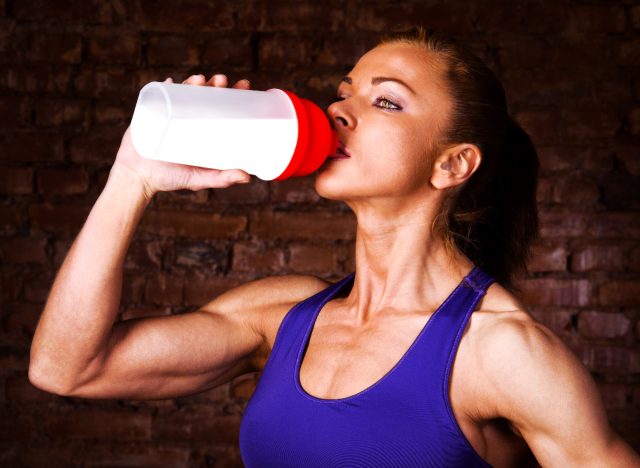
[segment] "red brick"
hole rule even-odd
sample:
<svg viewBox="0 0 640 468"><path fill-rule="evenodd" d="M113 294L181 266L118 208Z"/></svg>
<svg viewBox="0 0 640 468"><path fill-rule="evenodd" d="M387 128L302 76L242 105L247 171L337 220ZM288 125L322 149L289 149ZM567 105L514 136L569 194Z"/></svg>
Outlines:
<svg viewBox="0 0 640 468"><path fill-rule="evenodd" d="M0 240L0 257L3 263L13 263L17 264L30 263L43 264L47 262L46 245L46 240L42 239L22 237L5 239Z"/></svg>
<svg viewBox="0 0 640 468"><path fill-rule="evenodd" d="M11 304L5 304L3 307L3 313L6 314L5 318L4 327L7 332L12 335L26 337L30 340L33 336L34 332L43 309L42 304L34 304L23 301ZM27 368L20 364L19 369ZM0 366L3 370L7 368L3 366ZM24 356L28 356L28 351Z"/></svg>
<svg viewBox="0 0 640 468"><path fill-rule="evenodd" d="M582 236L586 233L587 223L587 218L584 214L578 213L551 211L540 211L539 215L540 225L540 234L542 238L569 237L577 237Z"/></svg>
<svg viewBox="0 0 640 468"><path fill-rule="evenodd" d="M567 30L578 31L581 33L619 33L624 31L626 24L626 18L624 8L620 5L610 4L608 5L584 5L576 6L571 8L571 13L567 18L568 21L566 25Z"/></svg>
<svg viewBox="0 0 640 468"><path fill-rule="evenodd" d="M548 47L542 39L528 37L521 35L513 39L504 38L498 43L497 50L498 59L500 63L506 66L517 68L524 68L528 69L543 66L548 56Z"/></svg>
<svg viewBox="0 0 640 468"><path fill-rule="evenodd" d="M616 61L618 65L629 66L636 66L640 61L640 39L635 38L635 39L616 41Z"/></svg>
<svg viewBox="0 0 640 468"><path fill-rule="evenodd" d="M9 129L21 127L31 124L31 120L32 106L30 101L27 97L21 96L0 96L0 125L5 131Z"/></svg>
<svg viewBox="0 0 640 468"><path fill-rule="evenodd" d="M230 68L235 67L240 67L249 68L251 65L253 54L251 42L251 35L245 34L243 35L225 35L224 37L212 38L206 41L202 60L203 64L211 70L210 74L217 73L228 73ZM228 84L232 85L232 81Z"/></svg>
<svg viewBox="0 0 640 468"><path fill-rule="evenodd" d="M36 425L31 415L17 408L0 408L0 440L5 441L24 441L28 440L34 436L36 432Z"/></svg>
<svg viewBox="0 0 640 468"><path fill-rule="evenodd" d="M186 277L185 283L184 300L185 305L200 307L208 303L221 294L247 281L240 277L227 277L207 276L198 272L193 272Z"/></svg>
<svg viewBox="0 0 640 468"><path fill-rule="evenodd" d="M88 116L90 105L83 101L64 99L38 99L35 105L35 122L37 126L42 127L66 125L74 125L76 129L81 128L86 128L88 124Z"/></svg>
<svg viewBox="0 0 640 468"><path fill-rule="evenodd" d="M33 169L26 167L6 167L0 167L0 191L3 193L20 195L33 193Z"/></svg>
<svg viewBox="0 0 640 468"><path fill-rule="evenodd" d="M39 390L29 382L26 371L22 373L8 376L5 383L6 389L6 397L8 401L19 403L46 403L58 400L59 398L52 394Z"/></svg>
<svg viewBox="0 0 640 468"><path fill-rule="evenodd" d="M41 422L44 432L48 435L54 437L64 434L65 438L74 439L89 439L135 441L145 441L151 439L151 414L137 413L132 411L91 409L85 411L75 407L73 410L51 410Z"/></svg>
<svg viewBox="0 0 640 468"><path fill-rule="evenodd" d="M630 111L627 116L628 125L629 133L635 136L640 136L640 108L635 108Z"/></svg>
<svg viewBox="0 0 640 468"><path fill-rule="evenodd" d="M284 253L281 248L257 242L244 242L240 243L234 243L233 250L233 257L232 270L237 271L266 272L278 272L284 270Z"/></svg>
<svg viewBox="0 0 640 468"><path fill-rule="evenodd" d="M8 345L0 344L0 367L4 372L13 371L25 371L28 369L29 361L29 350L28 345L23 349L17 349ZM0 426L3 419L0 417ZM6 342L6 339L2 340Z"/></svg>
<svg viewBox="0 0 640 468"><path fill-rule="evenodd" d="M599 271L623 271L625 263L625 251L624 246L617 244L603 244L601 245L592 245L579 249L572 254L571 261L571 270L576 272Z"/></svg>
<svg viewBox="0 0 640 468"><path fill-rule="evenodd" d="M299 203L316 203L321 199L315 190L315 178L311 177L294 177L272 185L272 193L271 197L274 202Z"/></svg>
<svg viewBox="0 0 640 468"><path fill-rule="evenodd" d="M141 303L145 290L145 286L146 282L145 277L139 274L131 274L127 271L124 275L122 286L122 304L129 304L134 303L136 304Z"/></svg>
<svg viewBox="0 0 640 468"><path fill-rule="evenodd" d="M49 232L61 232L72 233L76 232L81 228L88 216L90 210L89 206L64 205L53 205L48 203L31 205L29 209L29 217L35 225Z"/></svg>
<svg viewBox="0 0 640 468"><path fill-rule="evenodd" d="M3 302L16 300L21 292L22 284L22 274L18 274L14 271L2 271L0 274L0 302Z"/></svg>
<svg viewBox="0 0 640 468"><path fill-rule="evenodd" d="M162 257L166 247L165 243L161 241L155 241L137 240L132 243L128 251L125 262L125 268L129 269L134 268L160 268L162 263Z"/></svg>
<svg viewBox="0 0 640 468"><path fill-rule="evenodd" d="M215 414L212 408L209 412L199 407L197 411L181 411L165 415L157 415L153 421L153 431L154 439L163 439L175 441L194 442L206 442L211 445L220 444L232 444L237 443L241 417L237 415L230 416Z"/></svg>
<svg viewBox="0 0 640 468"><path fill-rule="evenodd" d="M209 190L200 190L196 191L186 190L175 190L177 191L158 192L154 198L154 208L185 208L191 205L203 205L209 202Z"/></svg>
<svg viewBox="0 0 640 468"><path fill-rule="evenodd" d="M194 242L176 242L175 247L174 263L178 265L190 267L202 268L211 273L212 272L222 273L228 269L229 259L229 252L226 245L212 245L203 241L198 241Z"/></svg>
<svg viewBox="0 0 640 468"><path fill-rule="evenodd" d="M89 178L87 173L82 167L68 167L64 168L45 168L38 171L37 178L38 191L44 195L63 194L74 194L83 193L87 191L89 187Z"/></svg>
<svg viewBox="0 0 640 468"><path fill-rule="evenodd" d="M267 201L269 194L269 183L260 180L254 177L250 184L236 184L226 188L213 190L211 192L211 198L212 202L218 202L231 205L252 204L260 204Z"/></svg>
<svg viewBox="0 0 640 468"><path fill-rule="evenodd" d="M567 267L567 253L566 249L563 245L549 244L537 244L533 247L531 259L528 264L528 269L533 272L558 271L565 271Z"/></svg>
<svg viewBox="0 0 640 468"><path fill-rule="evenodd" d="M344 14L343 4L335 1L324 2L298 3L295 8L291 8L291 2L280 0L276 1L270 1L265 11L265 21L263 30L270 31L282 31L284 30L293 32L306 31L338 31L343 28Z"/></svg>
<svg viewBox="0 0 640 468"><path fill-rule="evenodd" d="M336 249L331 246L323 246L303 244L293 244L289 246L290 253L289 266L297 273L317 273L325 275L330 272L336 270L337 260Z"/></svg>
<svg viewBox="0 0 640 468"><path fill-rule="evenodd" d="M635 212L599 212L591 217L587 231L589 235L601 238L615 238L632 239L640 237L640 219Z"/></svg>
<svg viewBox="0 0 640 468"><path fill-rule="evenodd" d="M111 166L115 160L120 143L125 130L112 126L93 126L90 133L70 139L70 153L71 161L82 165L87 164L103 166Z"/></svg>
<svg viewBox="0 0 640 468"><path fill-rule="evenodd" d="M532 111L523 111L517 112L514 116L523 129L528 133L536 145L557 141L560 139L560 131L558 127L558 122L553 117L558 114L553 110L545 111Z"/></svg>
<svg viewBox="0 0 640 468"><path fill-rule="evenodd" d="M22 0L12 5L12 14L19 20L44 22L52 24L69 27L71 22L80 25L84 25L88 23L96 23L108 21L108 11L104 2L94 1L76 2L72 0Z"/></svg>
<svg viewBox="0 0 640 468"><path fill-rule="evenodd" d="M199 51L196 42L190 42L185 36L172 36L163 35L159 36L154 36L149 39L147 51L147 60L150 65L197 65L199 62Z"/></svg>
<svg viewBox="0 0 640 468"><path fill-rule="evenodd" d="M128 96L135 97L139 91L136 74L124 69L123 67L113 67L106 69L82 69L74 76L73 85L78 96L92 98L104 98L121 99ZM133 112L135 100L131 102L131 115Z"/></svg>
<svg viewBox="0 0 640 468"><path fill-rule="evenodd" d="M614 137L623 124L623 117L618 111L600 108L596 109L567 110L562 113L561 123L555 120L556 125L564 126L563 134L569 139L581 141L590 140L597 138Z"/></svg>
<svg viewBox="0 0 640 468"><path fill-rule="evenodd" d="M11 64L3 66L0 70L0 90L5 90L29 93L52 93L63 94L68 92L69 85L71 77L71 65L27 64ZM47 76L46 80L42 79L41 76Z"/></svg>
<svg viewBox="0 0 640 468"><path fill-rule="evenodd" d="M551 196L553 188L553 179L546 177L541 176L538 180L537 187L536 200L539 205L546 205L551 204Z"/></svg>
<svg viewBox="0 0 640 468"><path fill-rule="evenodd" d="M631 271L638 272L640 271L640 247L637 247L631 251L629 258L629 267Z"/></svg>
<svg viewBox="0 0 640 468"><path fill-rule="evenodd" d="M558 180L554 187L553 200L557 203L565 205L577 204L580 205L588 205L597 202L600 196L600 191L597 182L591 177L579 174L575 174L565 177Z"/></svg>
<svg viewBox="0 0 640 468"><path fill-rule="evenodd" d="M631 6L630 9L631 21L633 28L638 29L640 29L640 5L634 5L636 6Z"/></svg>
<svg viewBox="0 0 640 468"><path fill-rule="evenodd" d="M484 4L481 9L486 10L486 14L478 14L474 21L474 28L488 34L520 33L523 31L544 33L555 32L560 32L564 27L568 13L565 5L539 2L525 5L515 2L495 2Z"/></svg>
<svg viewBox="0 0 640 468"><path fill-rule="evenodd" d="M184 283L184 278L174 275L156 274L147 280L145 290L145 302L152 304L161 304L178 305L182 304Z"/></svg>
<svg viewBox="0 0 640 468"><path fill-rule="evenodd" d="M599 383L598 388L606 410L626 408L628 385L619 383Z"/></svg>
<svg viewBox="0 0 640 468"><path fill-rule="evenodd" d="M608 345L587 344L582 346L580 356L581 360L590 371L595 372L619 372L632 373L640 371L640 361L637 355L637 349L633 347L627 347Z"/></svg>
<svg viewBox="0 0 640 468"><path fill-rule="evenodd" d="M528 279L519 281L519 285L522 289L522 297L525 304L539 305L544 306L585 306L590 304L592 300L592 287L590 281L583 279L563 279L542 278L538 279Z"/></svg>
<svg viewBox="0 0 640 468"><path fill-rule="evenodd" d="M200 238L223 238L234 237L245 230L247 223L245 216L231 215L221 215L217 213L200 212L166 211L148 210L143 217L141 227L143 231L169 236Z"/></svg>
<svg viewBox="0 0 640 468"><path fill-rule="evenodd" d="M620 306L636 306L640 305L640 297L638 293L640 290L640 280L613 280L601 284L599 288L599 302L601 305Z"/></svg>
<svg viewBox="0 0 640 468"><path fill-rule="evenodd" d="M0 234L5 235L12 235L16 233L18 227L23 221L23 211L18 208L14 206L0 205Z"/></svg>
<svg viewBox="0 0 640 468"><path fill-rule="evenodd" d="M29 45L25 53L26 59L30 62L44 62L77 64L81 62L82 46L82 38L79 34L59 33L44 33L40 31L37 33L31 33L29 39Z"/></svg>
<svg viewBox="0 0 640 468"><path fill-rule="evenodd" d="M180 8L176 8L175 2L168 0L153 2L141 2L136 10L134 18L135 23L140 29L158 32L184 32L186 24L189 31L196 31L200 34L207 32L213 32L218 33L231 30L234 24L233 14L234 10L232 4L220 2L202 2L195 0L189 0L181 3Z"/></svg>
<svg viewBox="0 0 640 468"><path fill-rule="evenodd" d="M119 467L123 466L153 468L177 468L189 466L192 462L190 458L191 452L191 448L187 446L177 447L172 447L163 440L160 443L152 445L120 445L116 447L106 446L102 444L83 450L85 457L81 466L102 468L109 467Z"/></svg>
<svg viewBox="0 0 640 468"><path fill-rule="evenodd" d="M28 162L51 161L62 161L64 156L63 149L63 140L61 135L37 133L17 133L19 134L3 135L0 138L0 143L3 149L3 158L5 161Z"/></svg>
<svg viewBox="0 0 640 468"><path fill-rule="evenodd" d="M287 36L275 35L277 36L265 37L259 42L259 63L264 67L268 69L290 70L295 67L303 65L309 65L314 52L312 42L309 38L303 38L299 36Z"/></svg>
<svg viewBox="0 0 640 468"><path fill-rule="evenodd" d="M24 279L24 292L23 294L26 301L44 305L52 285L54 278L51 272L45 271L40 272L31 272L26 275Z"/></svg>
<svg viewBox="0 0 640 468"><path fill-rule="evenodd" d="M90 59L100 64L130 64L134 65L140 63L141 44L138 35L124 31L114 30L104 30L93 33L89 38L88 47Z"/></svg>
<svg viewBox="0 0 640 468"><path fill-rule="evenodd" d="M531 316L538 322L544 325L548 328L569 345L575 334L573 323L577 314L573 309L566 309L555 306L547 307L531 306L527 305L527 309Z"/></svg>
<svg viewBox="0 0 640 468"><path fill-rule="evenodd" d="M464 30L472 26L471 21L471 9L457 3L427 4L423 2L403 4L401 9L397 4L385 2L373 2L360 5L354 14L345 16L349 28L356 28L360 30L379 32L402 31L407 30L422 20L428 23L429 27L440 30L450 31L455 30Z"/></svg>
<svg viewBox="0 0 640 468"><path fill-rule="evenodd" d="M614 312L582 311L579 315L578 329L583 336L587 338L604 339L614 339L623 337L630 331L630 321L623 313Z"/></svg>
<svg viewBox="0 0 640 468"><path fill-rule="evenodd" d="M133 111L127 107L125 107L120 104L114 104L109 102L97 101L94 105L93 117L92 118L95 123L100 124L106 124L111 123L122 124L126 123L131 116Z"/></svg>
<svg viewBox="0 0 640 468"><path fill-rule="evenodd" d="M342 239L349 240L355 237L356 218L352 213L314 212L277 212L263 211L252 215L251 230L252 234L262 237L293 239L312 239L331 240Z"/></svg>

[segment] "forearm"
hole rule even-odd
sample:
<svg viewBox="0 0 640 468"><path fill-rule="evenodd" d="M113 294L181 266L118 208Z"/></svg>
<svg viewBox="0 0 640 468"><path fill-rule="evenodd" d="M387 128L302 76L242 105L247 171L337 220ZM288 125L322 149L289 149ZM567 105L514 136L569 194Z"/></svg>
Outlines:
<svg viewBox="0 0 640 468"><path fill-rule="evenodd" d="M31 381L61 389L70 388L97 364L105 349L117 315L120 301L124 260L133 235L143 213L149 202L137 175L127 168L116 163L111 172L105 188L92 209L82 229L75 240L56 277L33 339L29 373Z"/></svg>

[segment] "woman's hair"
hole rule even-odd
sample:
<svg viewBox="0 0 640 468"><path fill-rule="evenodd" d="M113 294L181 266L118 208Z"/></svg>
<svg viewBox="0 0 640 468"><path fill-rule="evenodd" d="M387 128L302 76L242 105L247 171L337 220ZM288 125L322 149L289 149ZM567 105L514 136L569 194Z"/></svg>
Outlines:
<svg viewBox="0 0 640 468"><path fill-rule="evenodd" d="M454 39L418 26L408 33L385 36L378 45L403 43L419 46L431 52L444 67L444 82L452 101L452 113L434 148L436 157L445 146L462 143L474 144L481 150L482 158L480 166L467 182L447 193L434 222L434 228L450 248L456 247L505 286L512 288L514 274L525 270L531 243L537 235L538 225L536 194L538 170L538 157L530 138L508 114L504 89L496 76L480 59Z"/></svg>

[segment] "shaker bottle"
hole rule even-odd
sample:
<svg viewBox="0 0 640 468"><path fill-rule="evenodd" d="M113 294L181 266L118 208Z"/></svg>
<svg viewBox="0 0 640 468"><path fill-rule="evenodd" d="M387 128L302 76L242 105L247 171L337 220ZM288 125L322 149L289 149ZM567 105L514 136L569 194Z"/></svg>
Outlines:
<svg viewBox="0 0 640 468"><path fill-rule="evenodd" d="M141 89L131 122L131 138L136 151L145 158L216 169L241 169L263 180L283 180L293 176L307 175L318 169L328 155L334 154L338 145L337 133L331 127L324 113L317 105L290 92L274 88L263 91L157 82L150 82Z"/></svg>

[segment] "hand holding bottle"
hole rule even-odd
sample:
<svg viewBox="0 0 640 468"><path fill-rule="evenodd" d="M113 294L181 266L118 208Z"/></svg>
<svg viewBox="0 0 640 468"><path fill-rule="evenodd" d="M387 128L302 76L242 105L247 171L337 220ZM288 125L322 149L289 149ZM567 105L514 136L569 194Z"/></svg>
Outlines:
<svg viewBox="0 0 640 468"><path fill-rule="evenodd" d="M148 159L141 157L134 148L131 139L130 127L124 135L113 167L123 167L137 175L144 188L146 196L150 198L157 192L178 190L182 189L197 190L208 188L220 188L227 187L236 183L246 183L250 181L250 175L244 171L237 169L221 170L190 166ZM227 77L223 75L214 75L206 82L204 75L192 75L182 83L197 86L227 87ZM249 89L249 80L240 80L232 87L239 89ZM168 78L164 82L173 83L172 79Z"/></svg>

